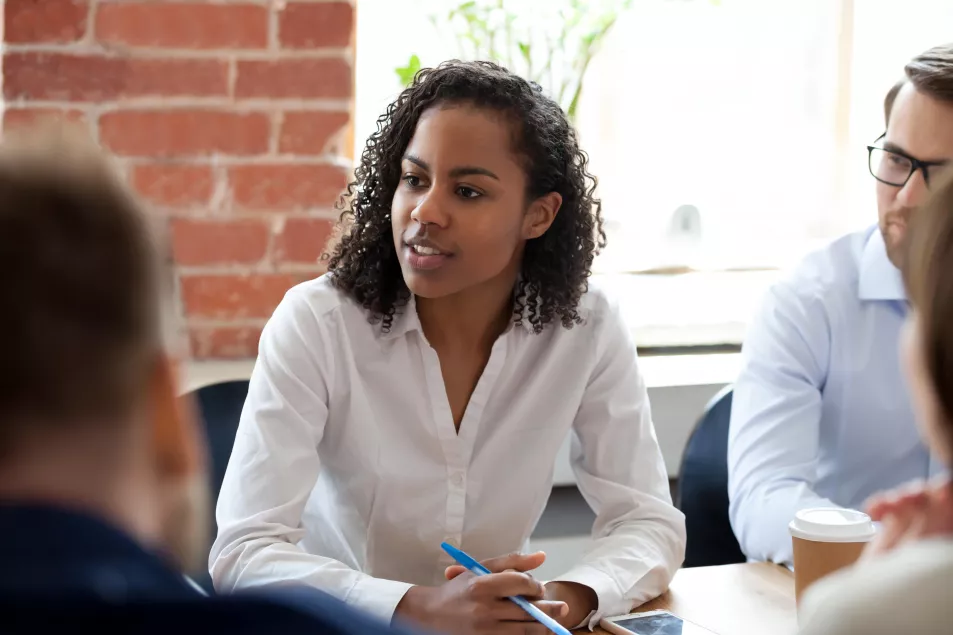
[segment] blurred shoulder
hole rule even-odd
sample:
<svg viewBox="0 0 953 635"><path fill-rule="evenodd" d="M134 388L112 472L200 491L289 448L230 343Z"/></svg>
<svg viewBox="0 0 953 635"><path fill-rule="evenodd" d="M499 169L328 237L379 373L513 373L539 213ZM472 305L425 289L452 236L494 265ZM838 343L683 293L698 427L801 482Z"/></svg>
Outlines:
<svg viewBox="0 0 953 635"><path fill-rule="evenodd" d="M949 591L953 578L953 539L923 541L877 559L862 563L819 582L805 595L800 616L802 635L872 635L900 633L915 633L926 635L949 633L953 618L953 603L949 599Z"/></svg>

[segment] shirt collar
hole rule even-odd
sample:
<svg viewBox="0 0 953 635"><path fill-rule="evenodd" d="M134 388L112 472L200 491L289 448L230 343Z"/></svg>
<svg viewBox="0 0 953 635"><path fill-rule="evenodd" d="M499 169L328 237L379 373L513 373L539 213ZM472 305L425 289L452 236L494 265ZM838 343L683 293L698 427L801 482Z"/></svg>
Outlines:
<svg viewBox="0 0 953 635"><path fill-rule="evenodd" d="M858 294L860 300L869 301L906 301L906 296L901 271L888 258L885 244L881 232L875 227L868 236L860 257Z"/></svg>
<svg viewBox="0 0 953 635"><path fill-rule="evenodd" d="M382 325L379 325L381 338L385 340L392 340L402 337L411 332L418 331L422 333L422 329L416 309L415 298L412 294L410 300L403 306L397 307L389 331L384 331ZM533 333L533 327L528 318L529 312L528 308L524 306L522 326L528 333ZM503 334L508 333L515 323L511 322Z"/></svg>

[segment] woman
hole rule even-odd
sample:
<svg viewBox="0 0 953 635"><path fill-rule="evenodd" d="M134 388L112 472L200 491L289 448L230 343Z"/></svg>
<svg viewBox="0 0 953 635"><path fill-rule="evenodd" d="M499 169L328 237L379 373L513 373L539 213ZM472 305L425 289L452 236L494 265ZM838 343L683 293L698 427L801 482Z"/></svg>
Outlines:
<svg viewBox="0 0 953 635"><path fill-rule="evenodd" d="M804 634L855 635L910 633L922 635L953 633L953 488L948 478L935 482L880 495L868 505L871 516L882 523L881 530L858 565L817 584L806 597L801 619ZM905 272L907 290L912 309L907 319L902 346L905 368L923 438L933 453L948 467L953 465L953 275L953 178L948 178L926 207L918 212L911 229Z"/></svg>
<svg viewBox="0 0 953 635"><path fill-rule="evenodd" d="M564 113L535 86L493 64L452 62L421 72L378 121L348 189L343 236L330 257L328 275L291 289L266 327L218 506L219 534L211 553L210 569L218 589L282 583L312 584L388 620L395 616L444 633L542 633L547 631L505 598L516 593L536 598L544 609L571 628L630 608L663 592L684 555L684 519L673 506L632 341L616 307L588 284L592 260L604 239L600 209L585 156ZM541 565L543 554L521 555L549 497L557 452L570 430L575 432L572 457L579 487L597 514L593 548L578 567L544 586L525 573ZM474 581L460 573L439 546L443 540L457 545L498 573Z"/></svg>

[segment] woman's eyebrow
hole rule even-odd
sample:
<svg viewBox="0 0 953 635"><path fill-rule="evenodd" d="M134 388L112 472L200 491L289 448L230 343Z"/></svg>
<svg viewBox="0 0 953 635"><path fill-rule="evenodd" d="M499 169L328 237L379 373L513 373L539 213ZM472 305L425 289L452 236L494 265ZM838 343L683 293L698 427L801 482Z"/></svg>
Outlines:
<svg viewBox="0 0 953 635"><path fill-rule="evenodd" d="M493 172L485 168L474 166L462 166L451 169L448 173L450 177L457 177L471 175L480 175L489 177L499 181L499 177ZM408 154L403 157L403 161L407 161L416 165L425 171L430 172L430 165L415 155Z"/></svg>
<svg viewBox="0 0 953 635"><path fill-rule="evenodd" d="M418 157L410 154L406 154L403 158L404 161L407 161L416 165L425 171L429 171L430 167L427 163Z"/></svg>
<svg viewBox="0 0 953 635"><path fill-rule="evenodd" d="M491 171L477 166L462 166L450 170L449 175L452 177L457 177L471 175L481 175L489 177L499 181L499 177Z"/></svg>

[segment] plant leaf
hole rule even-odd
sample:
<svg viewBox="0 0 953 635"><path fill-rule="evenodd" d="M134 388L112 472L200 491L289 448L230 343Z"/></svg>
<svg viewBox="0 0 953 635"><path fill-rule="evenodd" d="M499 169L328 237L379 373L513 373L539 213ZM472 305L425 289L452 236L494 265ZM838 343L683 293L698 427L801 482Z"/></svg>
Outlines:
<svg viewBox="0 0 953 635"><path fill-rule="evenodd" d="M531 57L531 49L529 44L525 42L518 42L517 44L519 48L521 54L524 60L529 64Z"/></svg>
<svg viewBox="0 0 953 635"><path fill-rule="evenodd" d="M412 83L415 76L421 68L421 62L418 55L414 54L409 58L407 65L395 68L395 72L400 80L402 86L407 87Z"/></svg>

